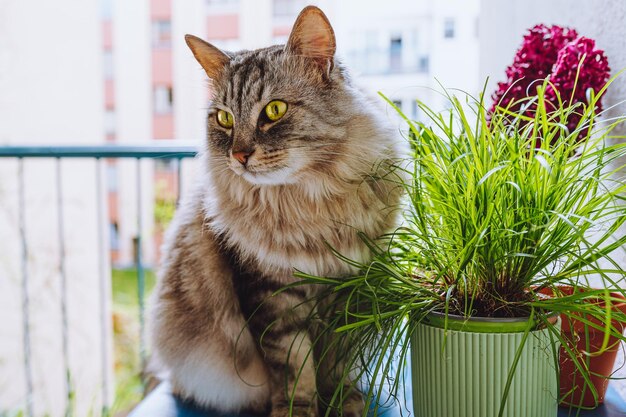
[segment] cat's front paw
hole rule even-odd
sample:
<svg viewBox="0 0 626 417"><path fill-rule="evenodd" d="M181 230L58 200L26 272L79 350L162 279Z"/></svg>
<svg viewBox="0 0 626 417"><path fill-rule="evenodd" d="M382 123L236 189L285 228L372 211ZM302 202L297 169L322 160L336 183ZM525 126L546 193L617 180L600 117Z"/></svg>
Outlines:
<svg viewBox="0 0 626 417"><path fill-rule="evenodd" d="M302 402L296 401L290 402L275 404L273 404L271 413L269 417L317 417L317 406L311 402L303 401Z"/></svg>
<svg viewBox="0 0 626 417"><path fill-rule="evenodd" d="M363 395L359 392L354 390L344 399L341 412L341 417L361 417L363 414L365 404L364 402Z"/></svg>

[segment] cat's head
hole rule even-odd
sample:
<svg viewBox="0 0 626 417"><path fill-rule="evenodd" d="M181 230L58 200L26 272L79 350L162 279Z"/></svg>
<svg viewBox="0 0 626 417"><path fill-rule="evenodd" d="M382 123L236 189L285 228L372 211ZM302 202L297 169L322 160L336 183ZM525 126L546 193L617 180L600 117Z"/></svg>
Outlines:
<svg viewBox="0 0 626 417"><path fill-rule="evenodd" d="M335 35L327 18L318 7L310 6L304 9L297 18L287 44L255 50L234 53L224 52L197 37L187 35L186 40L195 57L207 73L212 85L212 99L208 116L208 143L212 163L233 171L253 184L284 184L296 182L306 174L321 172L334 156L346 151L342 142L346 134L346 123L353 116L347 91L351 89L342 70L335 60Z"/></svg>

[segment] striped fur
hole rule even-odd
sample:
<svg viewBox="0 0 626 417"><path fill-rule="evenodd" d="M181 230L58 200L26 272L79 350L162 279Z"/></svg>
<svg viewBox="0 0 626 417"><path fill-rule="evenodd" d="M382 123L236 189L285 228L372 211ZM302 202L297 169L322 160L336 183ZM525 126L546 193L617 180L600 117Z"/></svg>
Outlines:
<svg viewBox="0 0 626 417"><path fill-rule="evenodd" d="M287 45L226 54L197 39L187 39L195 55L213 80L213 99L208 114L208 137L206 149L199 157L204 168L194 192L180 208L167 235L152 317L152 333L156 361L167 371L177 394L222 411L249 411L279 417L288 415L291 402L293 416L317 416L320 412L316 397L343 382L329 376L342 372L327 372L317 382L315 356L311 354L313 335L307 319L314 307L308 300L314 295L314 288L297 287L276 294L277 290L294 281L294 269L317 275L342 276L355 272L332 254L327 245L353 259L367 261L371 255L356 232L361 231L373 238L392 229L402 190L384 178L398 154L395 136L377 107L353 86L345 70L334 57L334 36L326 18L318 9L310 6L301 13ZM285 117L271 124L261 116L266 104L277 98L289 104ZM360 415L364 401L354 395L345 402L344 415ZM220 108L234 115L234 126L227 130L216 122L216 113ZM245 167L231 155L233 148L253 151Z"/></svg>

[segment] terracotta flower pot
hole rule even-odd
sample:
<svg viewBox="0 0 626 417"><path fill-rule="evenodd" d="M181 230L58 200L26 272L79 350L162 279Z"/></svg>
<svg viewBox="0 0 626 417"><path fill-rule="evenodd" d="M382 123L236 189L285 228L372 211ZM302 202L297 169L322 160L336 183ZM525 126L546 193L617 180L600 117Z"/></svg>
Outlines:
<svg viewBox="0 0 626 417"><path fill-rule="evenodd" d="M589 372L589 378L597 393L597 398L594 398L593 392L586 383L581 373L576 367L574 362L563 346L560 349L559 363L560 367L560 390L561 406L595 407L603 403L610 376L612 372L617 352L620 345L619 339L611 335L606 351L600 353L604 339L604 332L586 325L582 322L562 315L561 332L565 340L569 341L570 348L576 347L578 354L577 361L583 368L588 366ZM624 300L624 302L613 302L613 309L626 313L626 298L619 293L611 293L612 297ZM624 323L612 319L612 326L621 333L624 329ZM565 296L573 294L573 288L568 286L559 287ZM605 327L598 320L587 318L587 320L601 327ZM598 304L604 307L606 303L601 299L597 299Z"/></svg>

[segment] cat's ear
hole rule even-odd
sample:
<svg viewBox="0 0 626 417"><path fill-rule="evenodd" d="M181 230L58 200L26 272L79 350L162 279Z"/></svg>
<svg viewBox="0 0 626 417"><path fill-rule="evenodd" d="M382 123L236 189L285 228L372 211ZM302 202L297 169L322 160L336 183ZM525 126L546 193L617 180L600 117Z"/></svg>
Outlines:
<svg viewBox="0 0 626 417"><path fill-rule="evenodd" d="M204 69L210 79L214 80L219 78L224 68L230 62L230 57L219 49L207 42L195 36L187 34L185 37L185 41L196 59Z"/></svg>
<svg viewBox="0 0 626 417"><path fill-rule="evenodd" d="M324 13L318 8L314 6L307 6L301 12L297 18L285 48L286 51L294 55L303 56L311 59L321 67L328 76L332 69L334 56L336 49L336 44L334 32L328 19Z"/></svg>

